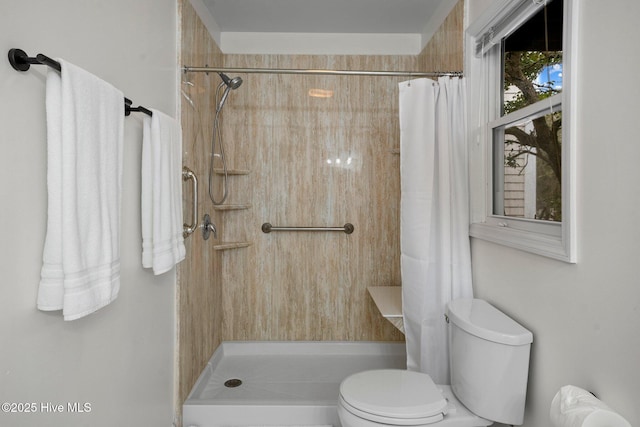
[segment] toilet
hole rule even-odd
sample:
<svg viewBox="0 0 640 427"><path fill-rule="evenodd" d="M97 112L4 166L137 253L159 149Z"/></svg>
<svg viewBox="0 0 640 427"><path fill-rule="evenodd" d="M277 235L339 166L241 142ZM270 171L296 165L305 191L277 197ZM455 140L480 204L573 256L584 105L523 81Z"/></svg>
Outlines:
<svg viewBox="0 0 640 427"><path fill-rule="evenodd" d="M533 338L532 333L484 300L476 299L457 299L448 304L446 311L448 329L450 361L450 385L436 385L426 373L394 369L373 370L357 373L348 377L341 383L338 407L338 415L343 427L419 426L442 427L474 427L487 426L496 422L520 426L523 422L530 349Z"/></svg>

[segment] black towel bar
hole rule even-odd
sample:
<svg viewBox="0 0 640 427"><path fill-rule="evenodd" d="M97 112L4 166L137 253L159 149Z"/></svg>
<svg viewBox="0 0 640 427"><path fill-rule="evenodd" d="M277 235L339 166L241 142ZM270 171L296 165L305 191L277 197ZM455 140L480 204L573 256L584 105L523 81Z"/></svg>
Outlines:
<svg viewBox="0 0 640 427"><path fill-rule="evenodd" d="M60 72L61 70L61 64L45 55L41 54L36 55L36 57L29 57L23 50L16 48L11 48L8 53L8 58L11 65L16 71L27 71L32 64L41 65L46 65ZM135 107L131 107L132 101L125 97L124 99L124 103L125 116L129 116L131 112L142 112L152 117L152 111L142 106Z"/></svg>

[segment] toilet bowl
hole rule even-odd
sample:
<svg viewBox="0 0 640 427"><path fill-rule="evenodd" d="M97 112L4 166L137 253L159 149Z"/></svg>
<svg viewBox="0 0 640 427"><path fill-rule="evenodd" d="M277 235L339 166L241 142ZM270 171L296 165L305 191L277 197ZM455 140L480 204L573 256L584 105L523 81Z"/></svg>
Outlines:
<svg viewBox="0 0 640 427"><path fill-rule="evenodd" d="M362 372L349 376L341 383L338 407L338 414L343 427L419 426L442 427L478 427L490 425L494 422L517 425L522 424L528 372L529 356L532 334L506 315L484 301L475 299L454 300L448 305L447 312L450 354L451 385L436 385L428 374L405 370L375 370Z"/></svg>

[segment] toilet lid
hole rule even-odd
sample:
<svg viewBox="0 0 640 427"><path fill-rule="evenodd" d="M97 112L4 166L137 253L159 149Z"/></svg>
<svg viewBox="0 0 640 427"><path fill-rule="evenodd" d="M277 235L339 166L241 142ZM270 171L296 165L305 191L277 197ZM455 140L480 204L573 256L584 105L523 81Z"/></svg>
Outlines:
<svg viewBox="0 0 640 427"><path fill-rule="evenodd" d="M374 370L354 374L343 381L340 387L340 395L347 404L358 411L380 417L400 419L428 419L435 417L434 421L440 420L447 411L447 402L430 377L424 373L402 370Z"/></svg>

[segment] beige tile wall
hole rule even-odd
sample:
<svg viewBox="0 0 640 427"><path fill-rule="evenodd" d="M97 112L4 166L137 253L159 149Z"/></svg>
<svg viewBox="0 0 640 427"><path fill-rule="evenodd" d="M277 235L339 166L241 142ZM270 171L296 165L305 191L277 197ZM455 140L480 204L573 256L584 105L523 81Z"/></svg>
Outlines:
<svg viewBox="0 0 640 427"><path fill-rule="evenodd" d="M222 128L229 168L251 170L248 175L229 176L230 195L227 204L251 204L250 210L215 211L206 194L209 148L214 112L214 92L219 80L216 75L192 74L185 76L194 86L182 85L196 106L195 110L183 97L182 118L185 146L184 163L196 172L200 180L200 219L205 212L212 215L219 231L218 240L203 241L199 234L187 239L187 260L179 267L179 348L180 402L184 399L216 346L223 340L403 340L403 336L381 318L365 289L371 285L400 285L399 246L399 136L396 87L401 78L377 77L330 77L264 74L243 74L244 84L231 93L223 112ZM324 56L222 55L187 1L182 1L182 63L192 65L223 65L229 67L312 68L376 70L462 70L462 0L420 56ZM340 226L349 221L355 226L355 233L264 233L259 229L264 222L288 226ZM227 242L251 242L247 248L215 251L214 246ZM324 99L309 97L309 89L332 90L333 97ZM190 217L190 207L185 206L186 218ZM218 187L223 179L215 177Z"/></svg>
<svg viewBox="0 0 640 427"><path fill-rule="evenodd" d="M459 0L439 29L434 35L419 56L419 66L421 70L436 71L462 71L464 58L463 51L464 0Z"/></svg>
<svg viewBox="0 0 640 427"><path fill-rule="evenodd" d="M179 406L183 402L209 358L222 339L222 328L221 260L210 241L204 241L198 229L194 234L185 241L188 257L178 266L178 370L179 382L178 386ZM181 90L193 101L193 107L182 94L181 101L181 116L183 131L183 164L195 172L199 180L199 220L206 211L213 215L206 193L209 145L212 128L210 124L214 90L218 82L204 74L181 75L183 81L194 84L181 83ZM182 33L181 64L213 64L222 62L222 54L199 19L188 1L181 1ZM192 214L192 193L189 184L184 185L184 214L186 222L190 222Z"/></svg>
<svg viewBox="0 0 640 427"><path fill-rule="evenodd" d="M250 203L253 207L246 211L225 213L221 220L222 240L250 240L252 247L222 253L223 283L223 338L231 340L401 340L403 336L379 315L366 290L367 286L400 284L399 261L399 156L392 151L398 148L397 89L398 78L362 77L325 77L292 75L242 74L245 84L231 94L225 107L223 131L229 163L235 167L252 170L250 175L230 178L230 203ZM361 69L415 69L416 57L274 56L225 55L225 67ZM353 234L322 232L263 233L260 226L265 222L285 226L341 226L348 222L356 226ZM332 98L315 98L308 95L310 89L333 91Z"/></svg>

